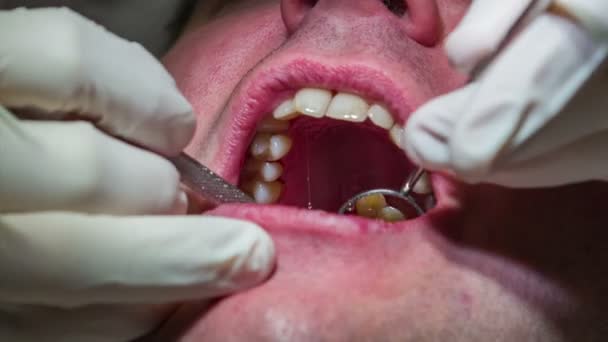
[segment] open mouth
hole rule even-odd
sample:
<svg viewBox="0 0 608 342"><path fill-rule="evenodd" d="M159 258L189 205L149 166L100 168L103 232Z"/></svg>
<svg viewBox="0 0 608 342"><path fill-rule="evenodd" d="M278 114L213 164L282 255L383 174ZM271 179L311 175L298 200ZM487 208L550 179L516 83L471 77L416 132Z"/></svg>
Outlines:
<svg viewBox="0 0 608 342"><path fill-rule="evenodd" d="M265 114L256 125L255 132L244 157L240 175L239 187L249 194L260 204L277 204L336 213L345 201L358 193L372 189L381 188L398 190L415 167L399 147L403 126L384 104L370 100L350 92L308 87L289 93L270 113ZM414 218L417 213L388 197L376 195L361 199L356 204L355 214L370 219L379 219L391 222ZM413 188L413 197L422 209L428 210L434 206L435 201L430 178L425 176Z"/></svg>

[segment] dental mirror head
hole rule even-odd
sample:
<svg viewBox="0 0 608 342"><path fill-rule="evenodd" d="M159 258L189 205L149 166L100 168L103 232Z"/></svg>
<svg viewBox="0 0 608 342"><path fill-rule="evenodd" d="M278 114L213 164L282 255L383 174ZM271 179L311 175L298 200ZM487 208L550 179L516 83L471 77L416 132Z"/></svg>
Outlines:
<svg viewBox="0 0 608 342"><path fill-rule="evenodd" d="M419 216L425 213L422 208L410 194L415 185L420 179L425 172L423 168L418 168L408 178L405 183L399 191L388 189L374 189L359 193L347 200L340 208L338 212L340 214L356 213L363 216L367 216L365 211L376 211L380 210L382 218L388 221L397 221L409 217Z"/></svg>

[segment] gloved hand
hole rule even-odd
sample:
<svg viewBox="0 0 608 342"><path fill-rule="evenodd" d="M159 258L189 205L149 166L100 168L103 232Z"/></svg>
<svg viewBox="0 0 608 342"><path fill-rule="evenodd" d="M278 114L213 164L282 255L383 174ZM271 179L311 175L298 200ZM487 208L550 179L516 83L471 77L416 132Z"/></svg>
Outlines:
<svg viewBox="0 0 608 342"><path fill-rule="evenodd" d="M198 216L161 216L185 211L186 197L180 189L178 172L165 158L134 145L166 155L176 155L193 136L195 120L190 106L177 89L173 80L160 64L139 45L122 40L67 9L22 10L0 12L0 151L0 341L126 341L145 334L165 319L179 300L212 298L254 285L267 277L273 266L274 248L271 240L260 228L250 223L227 219ZM6 107L17 113L37 114L39 120L29 120L13 115ZM63 120L69 112L70 117L84 118L91 122Z"/></svg>
<svg viewBox="0 0 608 342"><path fill-rule="evenodd" d="M606 69L596 70L605 58L608 44L608 3L604 0L558 0L553 3L550 12L537 11L531 20L479 79L463 88L431 101L423 106L410 118L405 129L404 148L411 159L428 169L445 171L468 182L487 182L516 187L550 186L589 180L608 180L608 159L605 154L608 147L608 74ZM467 72L496 49L503 36L531 0L495 1L476 0L463 20L447 40L446 47L449 56L456 66ZM566 102L578 91L570 103ZM585 83L595 69L595 74Z"/></svg>

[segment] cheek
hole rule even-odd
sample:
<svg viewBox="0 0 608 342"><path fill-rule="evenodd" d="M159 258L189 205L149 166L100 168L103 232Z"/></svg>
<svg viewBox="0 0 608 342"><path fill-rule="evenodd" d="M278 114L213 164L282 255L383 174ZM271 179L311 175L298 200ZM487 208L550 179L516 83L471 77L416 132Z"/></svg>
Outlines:
<svg viewBox="0 0 608 342"><path fill-rule="evenodd" d="M206 133L210 127L218 118L225 104L238 84L247 72L285 41L287 34L281 19L279 4L267 4L223 16L193 30L181 37L164 59L164 64L176 80L178 86L193 106L198 118L197 132L192 142L200 141L201 135Z"/></svg>

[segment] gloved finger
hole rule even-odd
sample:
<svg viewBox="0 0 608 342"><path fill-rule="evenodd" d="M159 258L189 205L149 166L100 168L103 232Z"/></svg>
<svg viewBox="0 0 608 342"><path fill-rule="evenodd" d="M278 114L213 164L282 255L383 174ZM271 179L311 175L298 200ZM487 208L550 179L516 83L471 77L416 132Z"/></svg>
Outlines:
<svg viewBox="0 0 608 342"><path fill-rule="evenodd" d="M519 162L503 161L484 181L511 187L533 187L556 186L592 180L608 181L608 160L605 156L608 143L608 132L601 132L594 135L587 136L578 141L532 159Z"/></svg>
<svg viewBox="0 0 608 342"><path fill-rule="evenodd" d="M605 43L608 42L608 3L603 0L554 0L553 10L558 13L575 21L586 29L596 41Z"/></svg>
<svg viewBox="0 0 608 342"><path fill-rule="evenodd" d="M490 1L482 0L475 0L459 24L446 39L445 47L449 57L453 64L465 73L470 73L478 63L492 54L499 46L517 20L533 0ZM540 0L536 5L531 15L535 16L541 14L552 0Z"/></svg>
<svg viewBox="0 0 608 342"><path fill-rule="evenodd" d="M175 305L120 305L116 304L110 305L105 304L74 308L62 308L39 305L3 305L0 314L3 319L1 324L0 337L5 341L33 342L46 341L76 342L89 341L102 342L131 341L153 330L175 310Z"/></svg>
<svg viewBox="0 0 608 342"><path fill-rule="evenodd" d="M0 85L0 103L6 107L23 108L35 107L50 113L75 113L92 121L107 132L133 142L160 153L171 155L179 153L189 141L194 133L195 121L191 107L178 90L173 79L158 61L138 44L121 39L85 18L65 8L21 9L0 12L0 53L2 81Z"/></svg>
<svg viewBox="0 0 608 342"><path fill-rule="evenodd" d="M243 221L216 217L196 216L126 217L92 216L62 213L0 215L0 232L4 247L0 251L0 272L4 275L0 286L0 301L7 303L36 304L63 307L73 307L91 304L166 303L185 300L213 298L255 285L267 278L274 266L274 246L268 235L256 225Z"/></svg>
<svg viewBox="0 0 608 342"><path fill-rule="evenodd" d="M477 84L473 83L462 88L432 100L417 109L407 121L402 139L402 147L412 161L428 170L445 170L450 168L451 159L449 147L449 143L456 123L463 114L464 110L477 90Z"/></svg>
<svg viewBox="0 0 608 342"><path fill-rule="evenodd" d="M606 49L599 48L581 28L568 20L553 15L543 15L535 20L494 63L479 82L479 89L457 123L450 141L450 153L455 171L472 181L479 181L489 173L495 161L508 156L557 115L566 103L604 58ZM577 139L579 132L573 131L562 138L569 140ZM605 127L590 127L597 131Z"/></svg>
<svg viewBox="0 0 608 342"><path fill-rule="evenodd" d="M547 122L524 141L519 142L513 147L511 153L505 153L500 163L510 164L524 162L554 151L563 146L571 145L586 137L608 129L608 116L599 108L608 108L608 98L605 94L608 83L608 63L604 63L584 85L554 119Z"/></svg>
<svg viewBox="0 0 608 342"><path fill-rule="evenodd" d="M104 134L87 122L28 121L18 120L0 106L0 148L3 152L0 173L0 212L21 212L59 210L93 213L124 214L184 213L187 206L185 193L179 188L179 175L173 165L165 159L153 153L135 147Z"/></svg>

